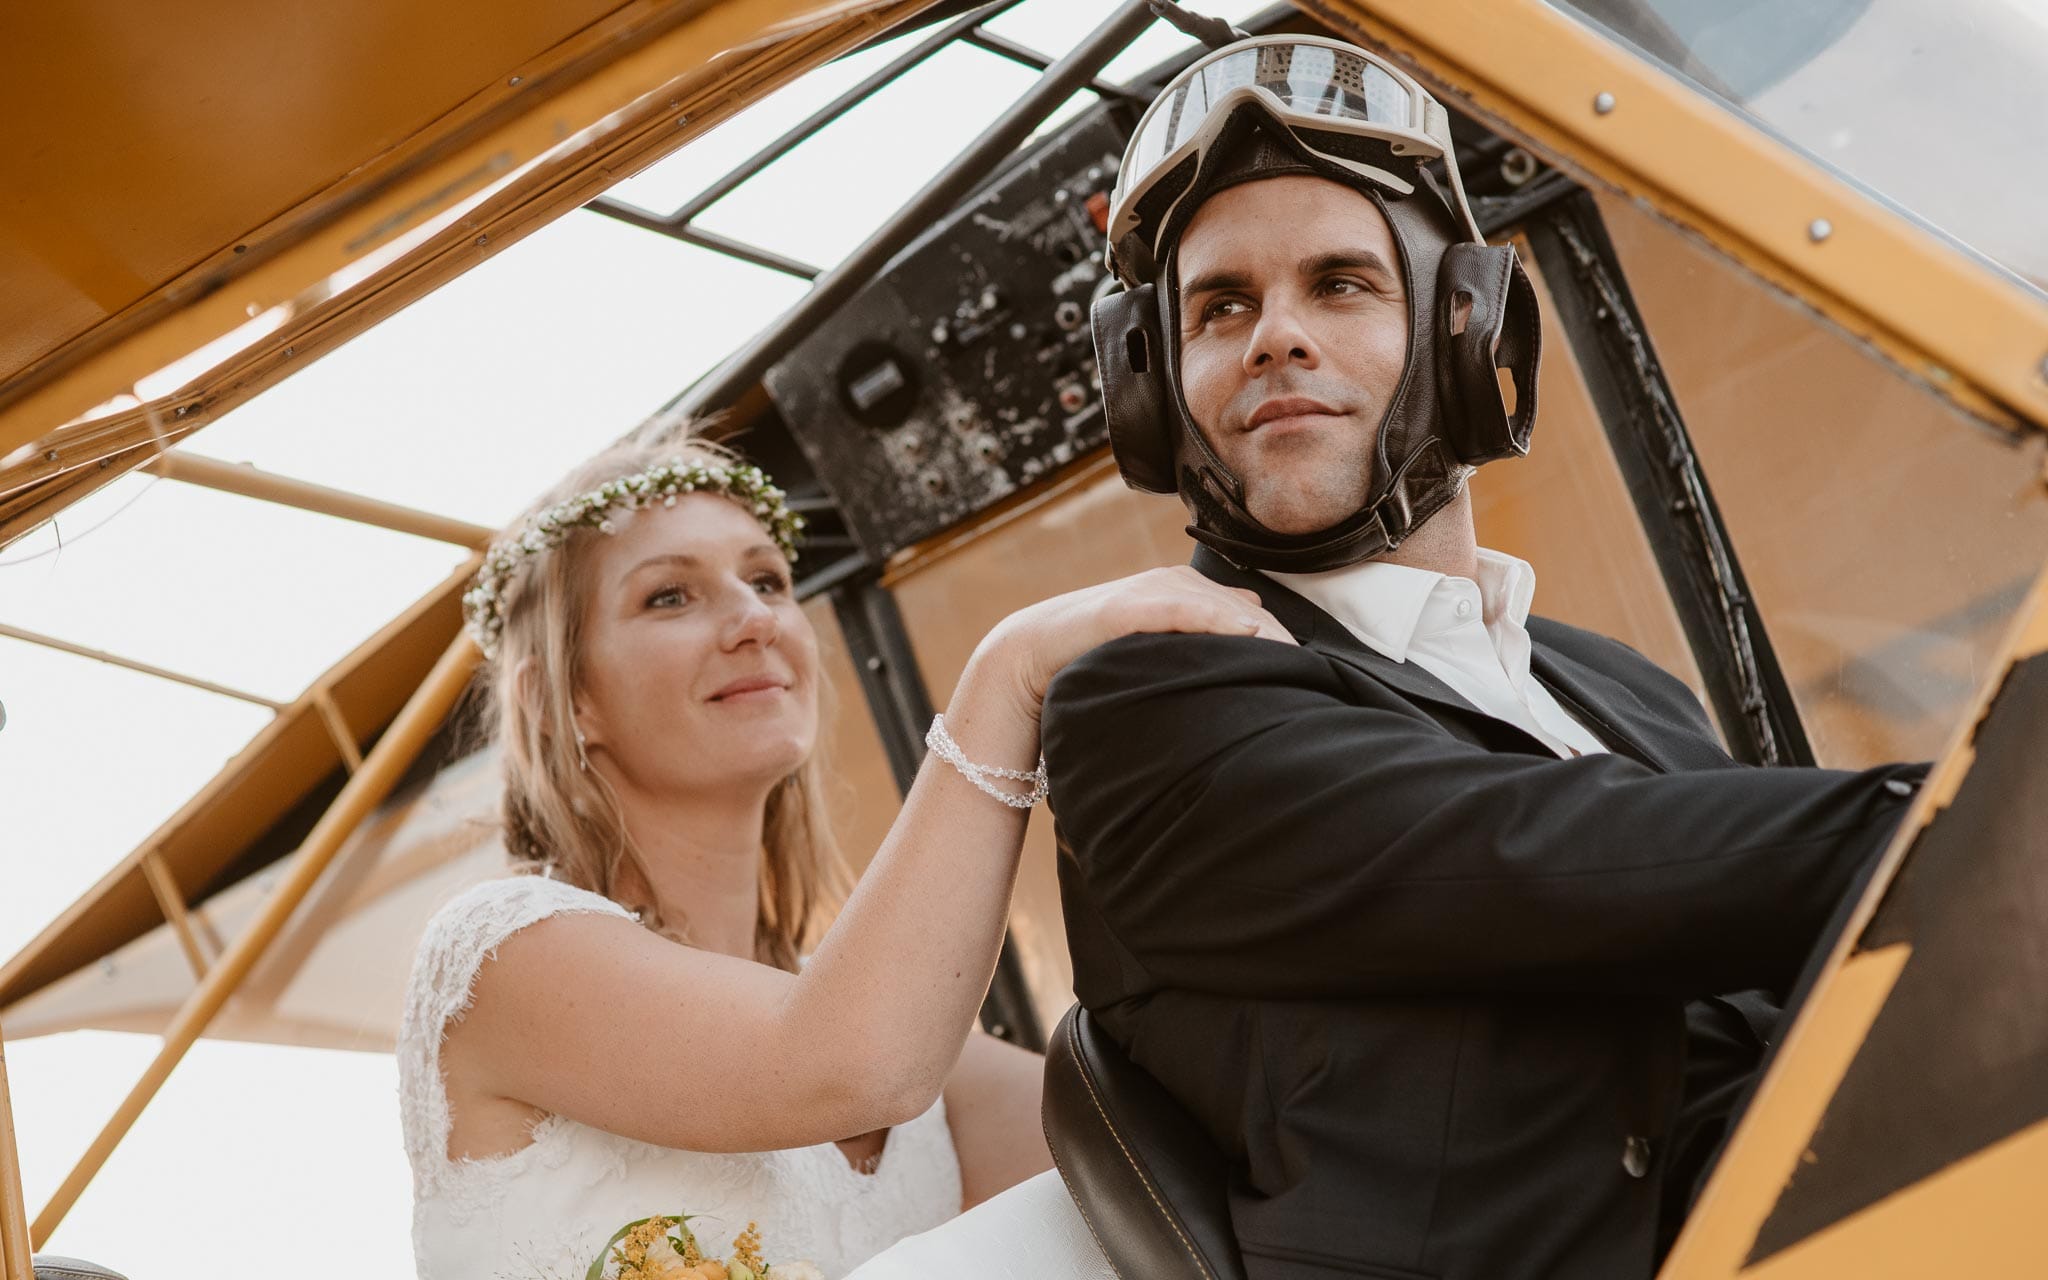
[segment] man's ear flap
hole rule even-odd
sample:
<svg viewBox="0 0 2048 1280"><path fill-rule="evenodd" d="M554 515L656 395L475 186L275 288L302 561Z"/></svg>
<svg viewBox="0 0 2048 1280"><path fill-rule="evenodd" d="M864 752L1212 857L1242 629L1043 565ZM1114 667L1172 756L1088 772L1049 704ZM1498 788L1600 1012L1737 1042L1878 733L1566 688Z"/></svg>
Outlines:
<svg viewBox="0 0 2048 1280"><path fill-rule="evenodd" d="M1460 461L1471 466L1500 458L1527 455L1536 409L1536 380L1540 346L1539 308L1533 289L1512 247L1459 243L1445 251L1438 277L1437 360L1446 436Z"/></svg>
<svg viewBox="0 0 2048 1280"><path fill-rule="evenodd" d="M1120 472L1130 487L1155 494L1174 494L1177 490L1166 354L1156 285L1110 293L1094 302L1091 320L1109 439Z"/></svg>

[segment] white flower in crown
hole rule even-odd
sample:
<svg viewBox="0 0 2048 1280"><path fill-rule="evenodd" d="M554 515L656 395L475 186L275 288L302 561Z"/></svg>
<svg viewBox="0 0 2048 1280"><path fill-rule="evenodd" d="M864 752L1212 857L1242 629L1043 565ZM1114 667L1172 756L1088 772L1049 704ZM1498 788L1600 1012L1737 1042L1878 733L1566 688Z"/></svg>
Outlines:
<svg viewBox="0 0 2048 1280"><path fill-rule="evenodd" d="M676 496L702 490L727 495L757 519L789 560L796 561L798 541L807 521L787 507L784 494L759 468L749 465L738 468L674 459L633 475L619 478L537 513L528 523L494 543L487 551L474 586L462 598L469 631L486 657L495 657L504 624L505 592L523 559L557 548L578 528L592 527L609 536L617 531L610 514L619 507L634 509L648 505L649 495L663 495L663 506L673 506Z"/></svg>

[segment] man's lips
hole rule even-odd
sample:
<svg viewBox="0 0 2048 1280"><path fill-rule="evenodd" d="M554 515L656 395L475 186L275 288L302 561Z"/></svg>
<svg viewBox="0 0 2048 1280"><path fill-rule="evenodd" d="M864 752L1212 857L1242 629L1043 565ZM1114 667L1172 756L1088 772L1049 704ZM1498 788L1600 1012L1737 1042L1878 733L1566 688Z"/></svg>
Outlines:
<svg viewBox="0 0 2048 1280"><path fill-rule="evenodd" d="M747 677L734 681L716 691L708 700L716 702L743 695L761 693L773 690L779 692L789 687L789 683L785 680L764 675Z"/></svg>
<svg viewBox="0 0 2048 1280"><path fill-rule="evenodd" d="M1297 397L1270 400L1259 405L1247 419L1245 431L1251 432L1276 421L1295 418L1318 416L1336 416L1336 410L1320 402L1304 398Z"/></svg>

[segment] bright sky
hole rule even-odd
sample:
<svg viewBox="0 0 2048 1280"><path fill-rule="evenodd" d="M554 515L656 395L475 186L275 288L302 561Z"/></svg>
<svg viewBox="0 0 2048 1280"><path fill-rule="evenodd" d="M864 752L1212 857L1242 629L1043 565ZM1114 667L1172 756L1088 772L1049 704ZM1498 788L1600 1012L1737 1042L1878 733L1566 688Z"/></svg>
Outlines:
<svg viewBox="0 0 2048 1280"><path fill-rule="evenodd" d="M194 436L191 451L496 526L569 466L616 438L795 300L803 283L580 211L525 239ZM399 1139L394 1061L386 1056L202 1040L48 1244L147 1280L197 1280L273 1258L301 1277L409 1275L409 1177ZM181 484L130 475L0 553L0 620L276 700L287 699L453 569L462 553L445 545ZM3 824L0 956L16 951L194 793L269 720L265 707L0 638L0 820ZM714 208L702 224L824 267L840 259L1030 84L1034 73L978 49L952 48L885 90ZM81 1031L6 1045L30 1213L37 1212L158 1048L157 1037ZM619 198L665 212L892 55L887 47L827 67L613 191ZM1100 0L1028 0L992 28L1055 56L1106 15ZM1185 47L1185 38L1158 23L1106 73L1122 79ZM1239 21L1265 5L1239 2L1195 6Z"/></svg>

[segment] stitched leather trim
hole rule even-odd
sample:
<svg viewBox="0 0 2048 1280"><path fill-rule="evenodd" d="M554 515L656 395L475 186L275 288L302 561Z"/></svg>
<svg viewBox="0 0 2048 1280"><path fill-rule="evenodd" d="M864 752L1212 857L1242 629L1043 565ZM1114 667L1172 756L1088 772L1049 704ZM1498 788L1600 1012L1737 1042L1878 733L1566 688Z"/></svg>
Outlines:
<svg viewBox="0 0 2048 1280"><path fill-rule="evenodd" d="M1071 1019L1066 1026L1070 1053L1095 1108L1104 1126L1116 1141L1120 1151L1144 1187L1156 1210L1172 1229L1193 1263L1207 1280L1215 1280L1214 1274L1183 1231L1176 1216L1165 1206L1144 1169L1134 1157L1101 1103L1090 1069L1078 1049L1075 1023Z"/></svg>
<svg viewBox="0 0 2048 1280"><path fill-rule="evenodd" d="M1125 1280L1123 1274L1116 1266L1093 1219L1081 1204L1079 1197L1073 1195L1073 1182L1052 1143L1050 1132L1046 1131L1048 1149L1052 1151L1055 1165L1075 1204L1076 1208L1098 1249L1120 1280Z"/></svg>

